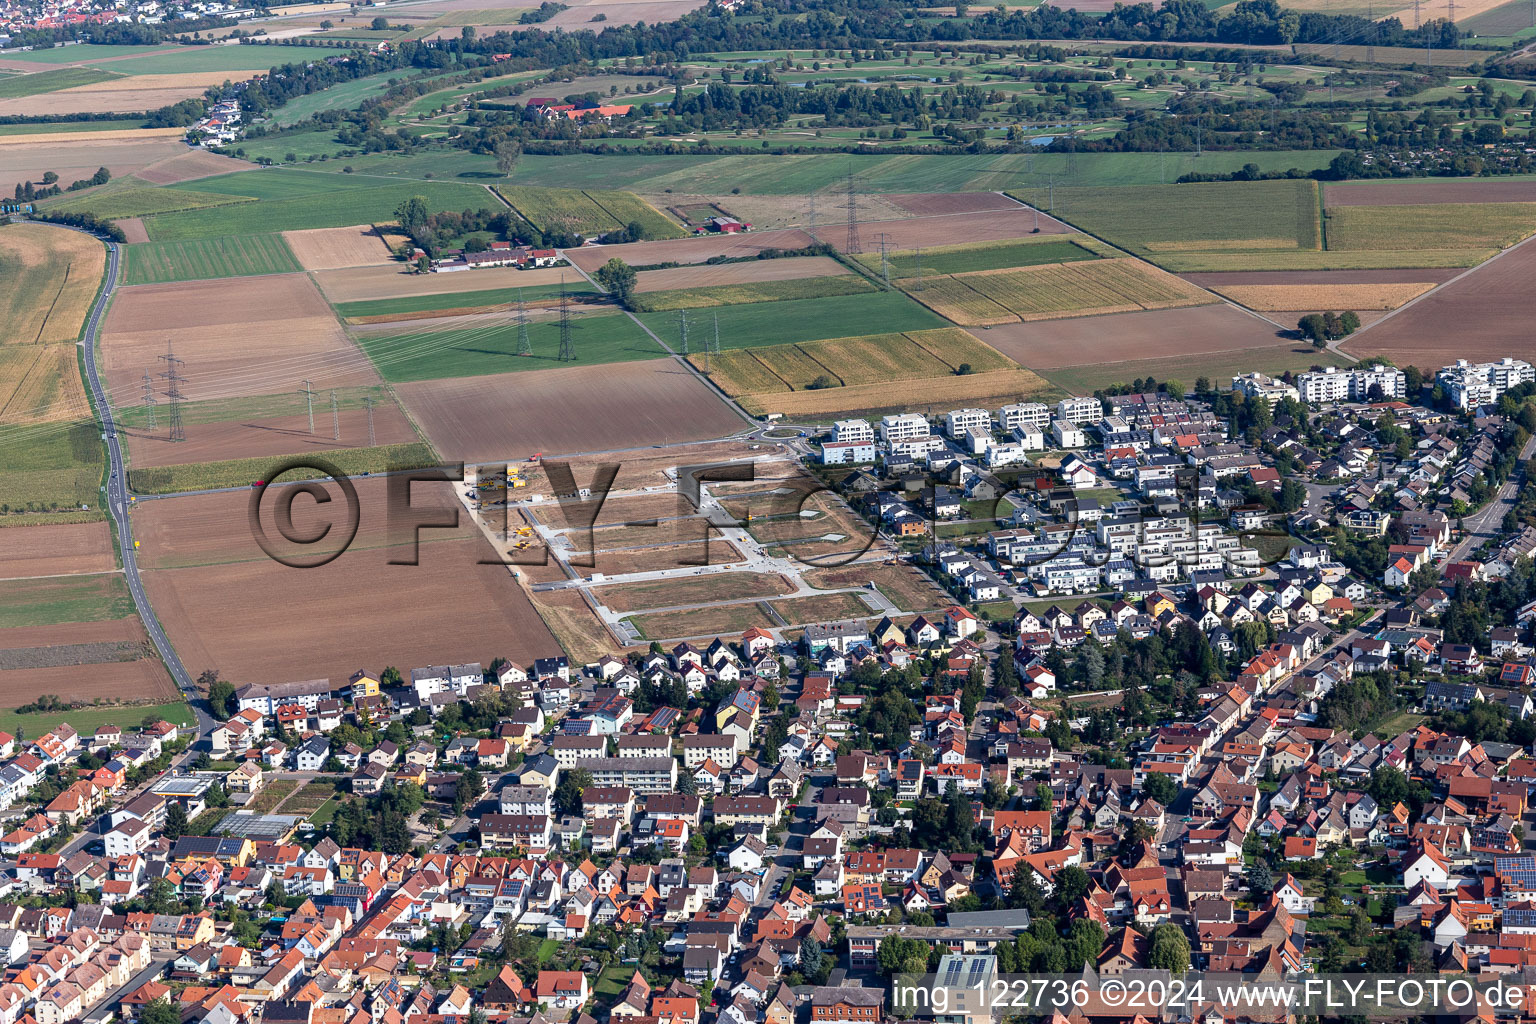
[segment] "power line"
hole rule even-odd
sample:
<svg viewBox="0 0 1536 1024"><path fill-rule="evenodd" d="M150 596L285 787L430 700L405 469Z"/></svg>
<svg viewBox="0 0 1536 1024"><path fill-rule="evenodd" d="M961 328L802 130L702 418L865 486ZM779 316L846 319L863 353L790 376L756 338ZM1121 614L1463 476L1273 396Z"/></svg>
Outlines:
<svg viewBox="0 0 1536 1024"><path fill-rule="evenodd" d="M370 448L375 446L375 441L374 418L373 409L374 403L371 397L365 396L363 400L367 416L368 444Z"/></svg>
<svg viewBox="0 0 1536 1024"><path fill-rule="evenodd" d="M881 231L876 237L880 248L881 268L881 275L885 286L889 291L890 285L890 275L888 253L889 234Z"/></svg>
<svg viewBox="0 0 1536 1024"><path fill-rule="evenodd" d="M921 246L915 248L916 276L916 281L913 290L919 292L924 291L924 286L923 271L921 259Z"/></svg>
<svg viewBox="0 0 1536 1024"><path fill-rule="evenodd" d="M820 240L816 238L817 224L817 215L816 192L813 190L809 195L809 221L808 232L814 242Z"/></svg>
<svg viewBox="0 0 1536 1024"><path fill-rule="evenodd" d="M850 254L855 254L861 252L857 215L855 183L855 174L850 170L847 179L847 237L845 251Z"/></svg>
<svg viewBox="0 0 1536 1024"><path fill-rule="evenodd" d="M301 390L306 398L306 403L308 419L308 430L310 434L314 434L313 399L314 392L311 387L311 382L308 378L302 381L304 386Z"/></svg>
<svg viewBox="0 0 1536 1024"><path fill-rule="evenodd" d="M147 370L143 376L143 402L147 415L148 430L152 432L156 429L155 414L155 407L156 401L151 376Z"/></svg>
<svg viewBox="0 0 1536 1024"><path fill-rule="evenodd" d="M330 393L330 402L333 419L333 441L340 442L339 411L337 392L333 389Z"/></svg>
<svg viewBox="0 0 1536 1024"><path fill-rule="evenodd" d="M185 441L185 434L181 417L180 403L185 398L180 389L180 384L185 382L186 378L180 374L179 367L185 365L184 361L174 356L172 343L168 340L166 356L159 357L167 363L167 370L159 375L167 382L166 395L169 401L169 427L168 438L173 441Z"/></svg>
<svg viewBox="0 0 1536 1024"><path fill-rule="evenodd" d="M721 350L720 345L719 329L718 312L715 312L713 316L714 321L713 344L713 349L714 354L719 354Z"/></svg>
<svg viewBox="0 0 1536 1024"><path fill-rule="evenodd" d="M558 360L562 362L574 362L577 358L572 340L569 301L565 288L562 273L560 288L560 343Z"/></svg>
<svg viewBox="0 0 1536 1024"><path fill-rule="evenodd" d="M517 298L517 311L518 343L517 354L521 356L531 356L532 352L526 315L520 287Z"/></svg>
<svg viewBox="0 0 1536 1024"><path fill-rule="evenodd" d="M678 325L681 341L681 354L686 357L689 353L687 328L688 329L686 308L678 310Z"/></svg>

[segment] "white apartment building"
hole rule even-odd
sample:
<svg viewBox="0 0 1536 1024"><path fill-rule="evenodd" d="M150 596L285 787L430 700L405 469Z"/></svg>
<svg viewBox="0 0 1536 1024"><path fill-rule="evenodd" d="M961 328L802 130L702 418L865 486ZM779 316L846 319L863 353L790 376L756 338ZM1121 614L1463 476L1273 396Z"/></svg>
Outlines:
<svg viewBox="0 0 1536 1024"><path fill-rule="evenodd" d="M960 440L973 430L990 432L991 414L985 409L967 408L954 410L945 414L945 432L951 439Z"/></svg>
<svg viewBox="0 0 1536 1024"><path fill-rule="evenodd" d="M1028 450L1023 444L1013 443L1009 444L993 445L986 450L984 457L987 467L994 470L1009 467L1026 465L1029 463ZM1035 437L1041 436L1036 433Z"/></svg>
<svg viewBox="0 0 1536 1024"><path fill-rule="evenodd" d="M1061 400L1057 406L1057 418L1074 425L1083 424L1096 424L1102 417L1102 406L1099 400L1091 397L1073 397Z"/></svg>
<svg viewBox="0 0 1536 1024"><path fill-rule="evenodd" d="M1296 400L1301 398L1297 388L1258 372L1232 377L1232 389L1241 393L1250 398L1262 398L1272 404L1286 397Z"/></svg>
<svg viewBox="0 0 1536 1024"><path fill-rule="evenodd" d="M1495 402L1506 391L1519 384L1536 381L1536 370L1526 361L1506 357L1496 362L1470 364L1465 360L1458 360L1454 365L1441 368L1436 378L1446 394L1458 408L1466 409Z"/></svg>
<svg viewBox="0 0 1536 1024"><path fill-rule="evenodd" d="M1040 431L1047 427L1053 417L1051 407L1044 403L1016 403L1000 407L997 416L999 425L1005 432L1021 428L1034 428Z"/></svg>
<svg viewBox="0 0 1536 1024"><path fill-rule="evenodd" d="M848 443L873 442L875 435L874 429L868 421L861 419L849 419L835 422L832 431L832 440L837 443Z"/></svg>
<svg viewBox="0 0 1536 1024"><path fill-rule="evenodd" d="M1081 448L1087 445L1086 433L1069 421L1057 418L1051 425L1052 435L1056 447L1063 448Z"/></svg>
<svg viewBox="0 0 1536 1024"><path fill-rule="evenodd" d="M872 438L866 441L828 442L822 445L822 463L826 465L840 465L870 463L875 462L875 446Z"/></svg>
<svg viewBox="0 0 1536 1024"><path fill-rule="evenodd" d="M1405 376L1402 370L1387 366L1373 366L1364 368L1342 370L1337 367L1328 367L1320 372L1309 372L1298 375L1296 381L1300 399L1311 404L1368 400L1372 387L1378 385L1385 400L1402 398L1406 392Z"/></svg>
<svg viewBox="0 0 1536 1024"><path fill-rule="evenodd" d="M944 449L945 445L942 439L936 435L927 434L890 442L889 449L891 455L908 457L916 459Z"/></svg>
<svg viewBox="0 0 1536 1024"><path fill-rule="evenodd" d="M888 444L899 441L931 435L930 425L923 415L915 413L905 413L882 416L879 428L879 436L882 441Z"/></svg>

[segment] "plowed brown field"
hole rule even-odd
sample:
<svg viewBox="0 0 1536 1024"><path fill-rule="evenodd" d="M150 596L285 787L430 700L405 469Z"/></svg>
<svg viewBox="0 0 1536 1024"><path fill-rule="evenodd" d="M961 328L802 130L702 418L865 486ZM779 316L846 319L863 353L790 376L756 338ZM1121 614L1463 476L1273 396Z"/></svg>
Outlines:
<svg viewBox="0 0 1536 1024"><path fill-rule="evenodd" d="M1225 304L1004 325L979 333L979 337L1023 365L1036 369L1043 369L1208 352L1273 345L1281 341L1280 328Z"/></svg>
<svg viewBox="0 0 1536 1024"><path fill-rule="evenodd" d="M91 523L8 528L0 530L0 579L106 572L112 572L116 566L113 546L107 524L103 521Z"/></svg>

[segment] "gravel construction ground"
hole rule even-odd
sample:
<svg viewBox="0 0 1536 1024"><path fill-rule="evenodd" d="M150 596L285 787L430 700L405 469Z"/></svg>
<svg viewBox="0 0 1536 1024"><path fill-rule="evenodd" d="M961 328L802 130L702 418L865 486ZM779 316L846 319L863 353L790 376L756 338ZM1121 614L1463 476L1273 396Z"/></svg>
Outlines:
<svg viewBox="0 0 1536 1024"><path fill-rule="evenodd" d="M648 292L772 281L779 281L851 274L844 265L829 257L804 257L698 267L689 266L642 272L637 275L636 292Z"/></svg>
<svg viewBox="0 0 1536 1024"><path fill-rule="evenodd" d="M399 399L442 457L451 460L480 461L502 458L521 459L532 453L582 453L715 438L744 429L746 424L685 369L671 359L654 359L624 364L555 369L405 383L396 387Z"/></svg>
<svg viewBox="0 0 1536 1024"><path fill-rule="evenodd" d="M562 279L581 284L580 274L570 268L548 268L532 270L520 270L513 268L488 268L452 273L417 274L400 264L381 265L319 271L313 276L329 300L338 303L512 288L558 285Z"/></svg>
<svg viewBox="0 0 1536 1024"><path fill-rule="evenodd" d="M587 481L600 465L620 465L612 489L621 491L673 485L677 468L726 462L753 462L765 456L764 445L736 441L714 441L694 444L677 444L658 451L637 450L624 452L621 457L604 454L595 454L567 459L577 480ZM536 466L524 466L521 476L528 481L530 493L549 493L551 488L545 472ZM760 476L775 472L786 463L763 463L764 468L753 470ZM726 487L749 487L743 483Z"/></svg>
<svg viewBox="0 0 1536 1024"><path fill-rule="evenodd" d="M1529 287L1536 274L1536 243L1527 241L1349 338L1340 348L1356 356L1385 355L1403 365L1408 363L1435 368L1461 358L1475 362L1499 359L1505 356L1529 357L1531 351Z"/></svg>
<svg viewBox="0 0 1536 1024"><path fill-rule="evenodd" d="M1328 184L1324 186L1324 202L1327 207L1364 205L1369 206L1457 203L1536 202L1536 180L1504 180L1495 178L1434 181L1406 180L1392 180Z"/></svg>
<svg viewBox="0 0 1536 1024"><path fill-rule="evenodd" d="M360 532L350 549L324 567L302 570L279 565L261 553L247 523L248 492L229 492L146 502L135 515L142 550L157 564L181 564L181 568L146 568L145 583L162 623L189 668L215 665L229 679L345 678L357 668L438 663L445 659L487 663L500 656L521 663L560 652L557 644L505 566L490 563L495 555L444 485L415 485L412 489L412 513L435 517L460 511L455 529L422 529L419 546L388 543L410 533L408 524L389 529L384 480L359 480ZM295 529L315 530L317 505L295 502ZM418 565L388 564L416 556Z"/></svg>
<svg viewBox="0 0 1536 1024"><path fill-rule="evenodd" d="M170 442L163 420L155 432L144 429L124 429L119 432L126 438L130 464L134 469L172 465L291 454L312 454L343 448L356 448L369 446L368 411L354 408L339 411L340 439L336 441L324 394L317 398L315 433L309 433L307 416L300 415L227 422L185 423L185 441ZM406 416L394 402L377 403L373 410L374 443L379 446L415 442L419 439Z"/></svg>
<svg viewBox="0 0 1536 1024"><path fill-rule="evenodd" d="M87 140L49 144L44 146L0 147L0 191L9 197L17 184L39 181L46 171L55 171L65 183L92 176L100 166L106 166L115 178L135 172L157 161L187 150L181 139L161 137L142 140ZM10 112L4 109L8 102L28 104L39 97L29 97L21 100L0 102L0 115L11 113L37 114L45 112L32 107Z"/></svg>
<svg viewBox="0 0 1536 1024"><path fill-rule="evenodd" d="M1191 308L1124 313L1101 316L1001 325L977 333L982 340L1025 366L1038 370L1062 367L1218 351L1269 346L1281 341L1280 328L1223 303Z"/></svg>
<svg viewBox="0 0 1536 1024"><path fill-rule="evenodd" d="M348 227L283 232L283 237L304 269L313 271L376 265L395 262L392 254L377 230L370 224Z"/></svg>
<svg viewBox="0 0 1536 1024"><path fill-rule="evenodd" d="M141 286L119 290L106 320L101 346L107 382L115 404L139 404L142 374L162 370L168 341L184 362L182 394L189 401L297 390L307 378L315 390L379 382L372 365L342 332L329 308L306 274L290 274Z"/></svg>
<svg viewBox="0 0 1536 1024"><path fill-rule="evenodd" d="M116 567L115 555L107 522L6 528L0 530L0 579L7 579L112 572Z"/></svg>

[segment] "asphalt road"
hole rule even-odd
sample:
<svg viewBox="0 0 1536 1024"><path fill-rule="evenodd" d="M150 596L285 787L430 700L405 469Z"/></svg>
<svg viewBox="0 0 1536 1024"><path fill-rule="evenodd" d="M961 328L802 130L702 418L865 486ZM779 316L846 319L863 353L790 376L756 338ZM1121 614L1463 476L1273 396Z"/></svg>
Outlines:
<svg viewBox="0 0 1536 1024"><path fill-rule="evenodd" d="M1481 544L1498 536L1502 528L1504 517L1513 506L1519 489L1524 482L1524 471L1518 467L1510 476L1497 493L1480 511L1464 518L1465 534L1463 539L1452 548L1447 557L1447 561L1461 561ZM1536 453L1536 436L1528 441L1519 454L1519 459L1522 464Z"/></svg>
<svg viewBox="0 0 1536 1024"><path fill-rule="evenodd" d="M109 241L106 280L87 321L82 345L87 384L91 391L106 440L109 457L109 474L107 486L107 508L115 527L123 564L123 571L138 614L159 655L196 715L198 739L205 737L216 724L201 703L194 682L161 627L142 584L133 541L126 484L126 472L121 440L115 428L111 408L100 382L96 362L96 344L99 325L117 285L119 272L120 250L117 244Z"/></svg>

